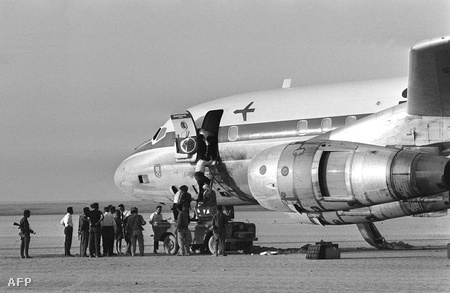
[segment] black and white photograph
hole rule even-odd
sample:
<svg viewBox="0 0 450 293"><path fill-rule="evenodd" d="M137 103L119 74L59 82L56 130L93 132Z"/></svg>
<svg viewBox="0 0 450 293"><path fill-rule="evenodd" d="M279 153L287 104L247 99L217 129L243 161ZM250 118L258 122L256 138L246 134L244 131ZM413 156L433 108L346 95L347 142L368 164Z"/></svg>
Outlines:
<svg viewBox="0 0 450 293"><path fill-rule="evenodd" d="M0 0L0 292L450 292L450 2L445 0L318 1L304 0L194 0L190 1L134 0Z"/></svg>

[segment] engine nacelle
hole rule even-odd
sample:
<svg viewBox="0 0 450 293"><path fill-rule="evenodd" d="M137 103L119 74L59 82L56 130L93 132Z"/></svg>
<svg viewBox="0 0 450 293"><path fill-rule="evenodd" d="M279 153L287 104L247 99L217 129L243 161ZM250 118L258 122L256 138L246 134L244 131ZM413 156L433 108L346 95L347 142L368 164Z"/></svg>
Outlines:
<svg viewBox="0 0 450 293"><path fill-rule="evenodd" d="M429 196L449 190L450 159L436 155L407 150L397 149L340 141L329 141L325 142L300 142L277 146L260 152L250 161L248 169L248 180L250 189L255 199L266 208L274 210L295 210L302 212L344 210L413 198Z"/></svg>

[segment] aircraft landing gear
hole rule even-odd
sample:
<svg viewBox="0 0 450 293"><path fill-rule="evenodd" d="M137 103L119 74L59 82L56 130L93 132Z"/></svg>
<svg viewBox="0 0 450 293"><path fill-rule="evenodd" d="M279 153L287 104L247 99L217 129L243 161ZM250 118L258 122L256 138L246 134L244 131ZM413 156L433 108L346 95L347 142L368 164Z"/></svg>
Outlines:
<svg viewBox="0 0 450 293"><path fill-rule="evenodd" d="M383 250L403 249L407 249L411 248L411 245L401 242L387 242L383 236L380 233L376 227L373 223L359 223L361 224L356 224L362 236L366 241L368 243L372 246L378 249Z"/></svg>

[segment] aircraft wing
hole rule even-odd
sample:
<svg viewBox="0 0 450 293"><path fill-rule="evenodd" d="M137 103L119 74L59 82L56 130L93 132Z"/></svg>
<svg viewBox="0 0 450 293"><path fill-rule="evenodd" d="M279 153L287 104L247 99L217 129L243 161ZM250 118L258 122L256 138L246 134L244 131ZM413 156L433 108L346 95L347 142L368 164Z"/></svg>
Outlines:
<svg viewBox="0 0 450 293"><path fill-rule="evenodd" d="M410 49L410 59L407 96L408 100L407 112L412 115L429 116L450 116L450 36L447 36L419 42Z"/></svg>

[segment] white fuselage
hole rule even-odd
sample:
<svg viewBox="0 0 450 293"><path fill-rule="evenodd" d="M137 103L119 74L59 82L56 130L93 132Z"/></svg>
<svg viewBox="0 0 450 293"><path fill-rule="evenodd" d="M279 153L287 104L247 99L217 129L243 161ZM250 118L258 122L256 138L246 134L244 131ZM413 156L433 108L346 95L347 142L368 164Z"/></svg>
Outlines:
<svg viewBox="0 0 450 293"><path fill-rule="evenodd" d="M194 120L197 128L201 127L205 115L208 111L220 109L224 111L220 121L218 139L219 155L233 181L234 192L217 187L222 195L217 201L222 204L232 205L253 204L258 203L252 198L247 181L247 165L254 155L260 151L280 144L307 140L354 121L353 117L360 118L396 105L401 101L405 101L401 94L406 86L406 78L310 87L298 89L291 88L237 95L208 102L188 109ZM129 195L158 202L171 202L174 198L170 187L184 185L195 188L196 182L193 175L196 162L177 162L175 158L174 129L172 122L168 120L161 128L165 130L165 135L142 146L119 166L115 176L116 184ZM353 136L349 141L358 141L372 144L374 139L362 139L367 130L363 130L360 135ZM244 114L238 110L244 110L251 103L244 122ZM146 175L144 181L140 182L138 176ZM340 133L337 137L348 137Z"/></svg>

